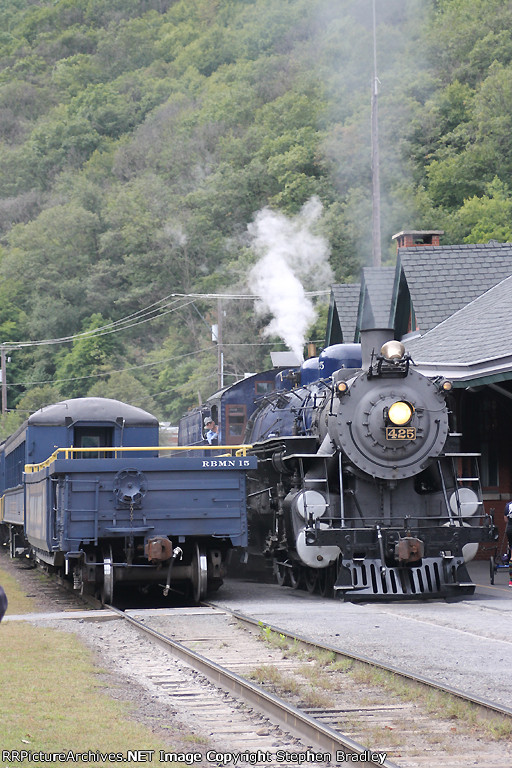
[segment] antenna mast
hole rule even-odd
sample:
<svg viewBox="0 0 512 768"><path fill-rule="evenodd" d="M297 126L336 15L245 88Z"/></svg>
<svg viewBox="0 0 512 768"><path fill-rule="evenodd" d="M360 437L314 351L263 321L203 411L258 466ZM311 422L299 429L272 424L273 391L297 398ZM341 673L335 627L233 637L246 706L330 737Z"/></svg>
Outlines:
<svg viewBox="0 0 512 768"><path fill-rule="evenodd" d="M373 20L373 53L374 69L372 95L371 122L372 146L372 224L372 265L376 267L381 267L381 235L380 212L380 192L379 159L378 120L378 87L376 37L376 17L375 0L372 0Z"/></svg>

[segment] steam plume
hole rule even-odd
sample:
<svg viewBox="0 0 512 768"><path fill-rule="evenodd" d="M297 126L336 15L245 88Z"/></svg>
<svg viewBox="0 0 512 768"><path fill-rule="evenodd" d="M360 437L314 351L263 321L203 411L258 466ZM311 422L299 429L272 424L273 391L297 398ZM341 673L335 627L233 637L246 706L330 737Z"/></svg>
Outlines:
<svg viewBox="0 0 512 768"><path fill-rule="evenodd" d="M328 262L329 247L325 239L312 233L311 229L321 215L322 205L318 197L313 197L303 207L298 215L291 218L266 208L258 212L253 223L248 228L252 247L261 258L249 273L250 289L260 297L255 309L261 313L269 312L274 317L264 331L267 336L278 335L302 361L306 331L316 318L316 312L311 299L305 292L321 289L328 290L333 280L332 272Z"/></svg>

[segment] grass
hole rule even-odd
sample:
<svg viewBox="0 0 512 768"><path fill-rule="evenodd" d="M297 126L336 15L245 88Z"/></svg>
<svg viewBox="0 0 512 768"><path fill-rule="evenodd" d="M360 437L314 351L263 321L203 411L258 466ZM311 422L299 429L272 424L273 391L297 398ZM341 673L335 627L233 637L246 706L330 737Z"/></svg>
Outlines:
<svg viewBox="0 0 512 768"><path fill-rule="evenodd" d="M272 647L280 649L285 657L293 656L304 661L313 661L315 666L302 665L298 671L302 677L311 680L313 687L310 697L303 687L299 693L306 700L318 697L318 702L326 700L325 694L321 690L332 690L336 685L324 672L348 674L357 683L376 687L386 691L398 700L407 701L415 701L426 709L434 717L454 720L462 732L474 732L478 727L485 737L497 740L510 740L512 736L512 723L510 719L493 713L482 715L481 710L476 706L445 693L429 689L382 669L341 656L330 650L309 648L299 641L290 639L283 634L275 632L268 626L259 621L260 638ZM279 687L278 679L265 680L264 667L260 671L260 682L269 682ZM319 707L327 705L318 703Z"/></svg>
<svg viewBox="0 0 512 768"><path fill-rule="evenodd" d="M34 600L27 596L12 576L4 570L0 568L0 583L6 593L8 600L8 607L6 615L15 615L33 612L35 608Z"/></svg>
<svg viewBox="0 0 512 768"><path fill-rule="evenodd" d="M317 708L324 708L329 706L331 702L330 697L326 696L315 684L306 685L302 684L292 673L283 673L274 665L270 665L262 664L255 668L249 673L249 677L262 685L269 685L279 690L280 693L290 693L299 698L302 706Z"/></svg>
<svg viewBox="0 0 512 768"><path fill-rule="evenodd" d="M0 668L0 689L2 693L1 728L1 749L49 753L67 751L82 753L90 750L112 753L126 753L130 750L156 749L153 761L147 765L159 765L159 750L171 751L169 746L153 734L151 730L131 720L129 705L115 701L104 693L103 673L94 666L91 654L74 635L47 628L36 627L24 622L11 622L0 625L0 643L2 650L2 664ZM2 760L2 767L17 764ZM45 761L45 765L62 765L57 762ZM92 765L86 760L81 765Z"/></svg>

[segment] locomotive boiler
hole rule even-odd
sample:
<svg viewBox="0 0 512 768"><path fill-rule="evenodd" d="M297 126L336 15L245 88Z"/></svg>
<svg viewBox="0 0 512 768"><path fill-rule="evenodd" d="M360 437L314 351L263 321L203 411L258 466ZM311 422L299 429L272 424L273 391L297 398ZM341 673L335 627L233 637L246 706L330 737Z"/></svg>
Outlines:
<svg viewBox="0 0 512 768"><path fill-rule="evenodd" d="M291 391L277 392L255 409L245 441L253 443L252 453L258 457L258 472L250 473L248 503L251 545L271 557L278 582L342 596L347 600L423 598L434 597L457 598L474 592L465 562L476 555L479 542L492 540L496 532L489 517L484 514L476 453L462 451L452 408L452 383L443 379L430 380L416 370L402 343L390 339L392 331L362 331L363 367L339 369L331 377Z"/></svg>

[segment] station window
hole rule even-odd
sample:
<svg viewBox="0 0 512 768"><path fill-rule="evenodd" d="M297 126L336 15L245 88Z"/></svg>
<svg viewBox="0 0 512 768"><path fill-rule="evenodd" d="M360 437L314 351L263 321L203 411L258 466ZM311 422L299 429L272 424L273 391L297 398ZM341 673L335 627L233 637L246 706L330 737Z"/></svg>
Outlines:
<svg viewBox="0 0 512 768"><path fill-rule="evenodd" d="M486 488L499 486L499 471L498 452L494 442L483 442L481 445L480 469L482 486Z"/></svg>
<svg viewBox="0 0 512 768"><path fill-rule="evenodd" d="M499 487L499 453L496 441L496 434L498 433L499 413L498 404L494 398L486 398L481 401L480 414L480 466L481 478L483 487Z"/></svg>

